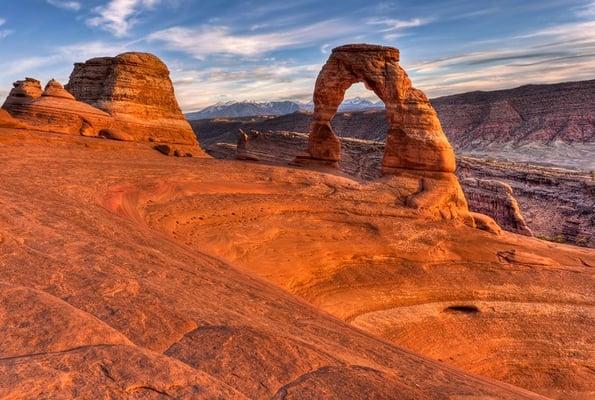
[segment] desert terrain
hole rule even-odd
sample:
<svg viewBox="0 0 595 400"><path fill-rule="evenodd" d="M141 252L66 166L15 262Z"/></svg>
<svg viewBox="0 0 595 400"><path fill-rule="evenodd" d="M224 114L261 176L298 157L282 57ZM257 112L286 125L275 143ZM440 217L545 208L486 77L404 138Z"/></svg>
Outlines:
<svg viewBox="0 0 595 400"><path fill-rule="evenodd" d="M595 395L594 338L591 327L595 324L594 251L502 230L490 216L471 212L455 173L455 156L425 95L413 87L398 62L398 50L381 46L354 45L335 48L317 88L314 131L292 166L263 158L251 137L240 155L254 155L263 161L212 158L201 149L177 104L167 68L156 56L134 52L77 63L66 88L51 80L42 91L39 80L17 81L0 114L0 266L2 270L0 312L0 398L81 398L394 399L589 399ZM376 155L376 172L366 176L340 168L367 146L349 145L335 137L330 122L340 101L332 81L344 78L343 87L365 75L391 106L391 129L382 160ZM265 139L262 155L294 152ZM238 147L223 144L224 153L238 155Z"/></svg>

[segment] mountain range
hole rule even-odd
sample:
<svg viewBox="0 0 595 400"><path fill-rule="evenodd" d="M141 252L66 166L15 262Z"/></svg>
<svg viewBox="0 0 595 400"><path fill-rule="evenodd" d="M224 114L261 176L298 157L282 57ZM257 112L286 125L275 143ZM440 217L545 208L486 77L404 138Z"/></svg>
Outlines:
<svg viewBox="0 0 595 400"><path fill-rule="evenodd" d="M207 107L198 111L185 114L187 120L197 120L217 118L228 118L258 116L277 116L289 114L299 111L309 112L313 111L314 106L312 102L286 101L278 101L262 102L251 100L249 101L235 101L221 102ZM345 112L359 111L370 109L379 109L384 108L384 104L380 101L374 102L366 98L360 97L355 97L344 101L341 105L338 111Z"/></svg>

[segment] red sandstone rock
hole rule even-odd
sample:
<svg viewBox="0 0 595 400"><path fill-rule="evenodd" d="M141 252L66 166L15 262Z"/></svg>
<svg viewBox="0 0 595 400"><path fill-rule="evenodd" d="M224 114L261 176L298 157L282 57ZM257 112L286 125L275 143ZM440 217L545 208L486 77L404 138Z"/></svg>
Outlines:
<svg viewBox="0 0 595 400"><path fill-rule="evenodd" d="M314 94L314 118L308 149L311 156L316 159L335 161L340 160L340 143L333 130L330 123L344 97L345 92L353 83L362 82L383 100L386 107L389 126L386 149L383 162L383 172L392 173L397 169L409 169L427 171L454 172L455 166L454 153L443 132L436 114L424 93L414 88L406 73L399 64L399 50L389 47L362 44L336 47L317 78Z"/></svg>
<svg viewBox="0 0 595 400"><path fill-rule="evenodd" d="M14 82L13 84L13 88L9 94L2 107L4 109L9 111L15 106L30 102L32 100L41 96L42 92L40 81L28 77L23 80Z"/></svg>
<svg viewBox="0 0 595 400"><path fill-rule="evenodd" d="M6 110L2 109L0 109L0 127L7 128L23 128L24 124L12 117Z"/></svg>
<svg viewBox="0 0 595 400"><path fill-rule="evenodd" d="M85 62L76 64L66 87L78 100L94 106L112 115L114 120L113 130L127 132L133 141L162 143L192 146L194 155L204 154L197 145L196 136L182 114L174 94L174 90L166 65L156 56L145 53L126 53L113 57L94 58Z"/></svg>
<svg viewBox="0 0 595 400"><path fill-rule="evenodd" d="M466 178L463 182L466 197L473 210L493 216L497 222L508 230L528 236L533 236L532 232L526 223L519 208L518 203L513 195L512 188L505 183L497 180L493 180L472 178Z"/></svg>
<svg viewBox="0 0 595 400"><path fill-rule="evenodd" d="M38 96L39 81L27 78L23 81L14 82L14 87L3 106L9 113L35 130L86 136L97 136L101 130L109 127L112 123L112 118L106 113L87 104L76 101L72 95L65 90L59 82L52 80L47 84L44 91Z"/></svg>

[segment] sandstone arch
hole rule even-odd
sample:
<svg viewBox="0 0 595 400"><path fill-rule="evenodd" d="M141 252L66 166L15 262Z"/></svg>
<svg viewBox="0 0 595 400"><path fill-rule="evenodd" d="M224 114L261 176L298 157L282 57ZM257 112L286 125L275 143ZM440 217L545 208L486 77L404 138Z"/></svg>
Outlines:
<svg viewBox="0 0 595 400"><path fill-rule="evenodd" d="M340 160L340 142L331 125L331 121L343 99L347 89L355 83L362 82L384 102L389 126L382 169L383 173L393 173L402 170L416 170L438 172L455 172L455 159L453 150L443 132L436 113L423 92L414 88L407 74L399 64L399 50L391 47L363 44L353 44L335 48L317 78L314 94L315 107L312 126L308 145L308 151L311 158L333 163Z"/></svg>

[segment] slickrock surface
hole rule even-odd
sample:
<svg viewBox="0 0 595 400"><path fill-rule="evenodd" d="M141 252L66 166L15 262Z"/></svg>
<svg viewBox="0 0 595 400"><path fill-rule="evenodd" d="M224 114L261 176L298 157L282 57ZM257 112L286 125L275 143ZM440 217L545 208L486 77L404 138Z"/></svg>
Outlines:
<svg viewBox="0 0 595 400"><path fill-rule="evenodd" d="M509 382L557 399L586 399L595 395L592 344L594 339L591 327L595 321L593 283L594 250L551 243L507 232L496 235L469 227L455 220L444 220L422 211L402 206L416 186L403 177L387 176L373 182L363 182L337 173L316 173L306 169L266 165L261 162L211 160L194 168L179 159L183 172L169 165L166 174L181 174L160 179L154 186L138 183L112 195L118 212L158 230L173 241L216 256L276 284L341 319L415 351L475 373ZM328 385L316 391L315 384L333 385L352 376L366 377L367 382L393 382L391 378L373 372L346 370L334 373L332 368L305 375L296 382L312 385L308 390L293 383L285 388L314 393L311 397L330 389ZM224 335L237 335L233 343L260 342L258 333L231 331ZM203 351L171 349L182 358ZM202 344L217 328L195 335ZM383 393L382 386L368 387L369 393ZM305 360L313 357L303 349ZM366 387L357 383L353 378L353 387Z"/></svg>
<svg viewBox="0 0 595 400"><path fill-rule="evenodd" d="M500 181L512 187L514 196L527 225L535 235L543 238L584 246L595 247L593 240L595 236L593 177L589 172L573 171L544 166L533 166L523 163L498 160L481 160L482 155L470 157L464 154L459 159L457 174L460 178L475 178ZM305 147L305 140L311 115L299 113L273 118L251 118L192 121L205 148L213 157L229 158L233 151L232 133L239 129L260 131L262 139L252 142L251 150L259 159L277 163L290 163L290 155ZM342 159L339 165L341 170L363 179L378 178L384 147L383 142L353 139L348 136L367 137L382 140L385 126L384 113L376 111L338 113L332 122L342 140ZM513 229L514 225L507 225L507 218L500 219L499 212L492 213L486 205L476 204L468 196L470 209L489 214L507 229ZM573 160L584 167L588 165L592 151ZM462 183L463 190L473 192L473 188ZM508 207L511 203L498 203L497 208ZM576 153L571 151L566 160L572 160ZM524 150L515 150L521 154Z"/></svg>
<svg viewBox="0 0 595 400"><path fill-rule="evenodd" d="M60 83L54 80L49 81L42 93L38 96L39 81L28 79L15 82L14 87L3 106L15 119L35 130L75 135L92 136L98 136L102 130L109 128L112 123L112 118L106 113L87 104L75 100L73 96L64 89Z"/></svg>
<svg viewBox="0 0 595 400"><path fill-rule="evenodd" d="M184 153L191 152L196 155L203 155L197 144L196 137L181 111L177 102L167 66L156 56L146 53L125 53L114 57L93 58L83 63L76 63L66 87L77 99L100 109L112 115L115 121L112 130L126 133L132 141L163 143L175 147Z"/></svg>
<svg viewBox="0 0 595 400"><path fill-rule="evenodd" d="M303 398L451 399L460 398L535 399L540 397L510 385L480 377L412 353L336 319L359 316L364 309L393 307L404 295L412 304L460 297L472 300L471 291L484 300L507 295L513 311L516 298L553 302L566 303L564 329L574 328L572 349L552 356L565 342L549 335L540 357L562 363L554 387L535 385L540 392L563 391L571 396L593 392L585 372L593 362L584 354L583 324L592 325L591 313L575 320L592 306L592 279L584 263L594 264L592 253L509 235L499 239L452 221L448 223L399 205L393 183L365 185L345 177L304 170L198 158L166 158L142 144L20 130L0 129L0 268L3 274L0 289L0 398L216 398L220 399ZM332 313L336 318L273 285L273 281ZM542 317L531 322L544 332L557 331ZM515 339L513 349L532 349L524 337ZM534 371L526 357L517 358L526 371ZM553 257L546 267L525 264ZM489 243L479 255L473 250L479 241ZM460 320L462 328L475 326Z"/></svg>

